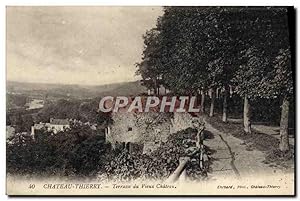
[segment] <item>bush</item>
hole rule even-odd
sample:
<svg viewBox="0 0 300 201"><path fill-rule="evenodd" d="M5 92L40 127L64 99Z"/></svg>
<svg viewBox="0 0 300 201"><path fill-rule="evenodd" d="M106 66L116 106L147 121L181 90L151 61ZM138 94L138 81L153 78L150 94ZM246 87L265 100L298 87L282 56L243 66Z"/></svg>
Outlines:
<svg viewBox="0 0 300 201"><path fill-rule="evenodd" d="M196 131L192 129L186 129L186 130L178 132L169 136L167 142L161 144L158 149L154 151L149 155L137 153L130 153L126 151L115 150L112 158L105 166L105 172L101 172L98 174L104 174L103 178L110 180L117 181L128 181L137 179L156 180L164 180L168 178L175 170L179 164L179 158L187 155L187 148L193 146L191 140L195 139ZM199 155L195 155L195 158L186 166L187 174L191 180L200 180L205 178L207 169L200 169L199 164Z"/></svg>
<svg viewBox="0 0 300 201"><path fill-rule="evenodd" d="M110 145L105 142L104 135L99 135L97 132L83 126L81 127L74 127L70 130L62 133L53 134L44 130L37 133L34 141L30 136L17 134L7 142L7 172L14 174L28 174L45 175L68 176L72 175L81 176L90 176L96 173L103 168L103 164L107 155L109 154L110 149Z"/></svg>

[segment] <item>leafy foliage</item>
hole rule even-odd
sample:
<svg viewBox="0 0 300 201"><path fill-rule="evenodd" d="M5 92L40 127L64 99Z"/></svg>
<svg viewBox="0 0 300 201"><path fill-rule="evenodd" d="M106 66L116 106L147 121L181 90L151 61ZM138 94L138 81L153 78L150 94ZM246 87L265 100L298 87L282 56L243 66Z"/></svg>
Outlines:
<svg viewBox="0 0 300 201"><path fill-rule="evenodd" d="M7 147L7 168L8 172L16 174L27 174L65 176L70 176L74 175L79 176L90 176L96 174L103 166L103 164L110 148L110 145L105 143L105 140L103 134L98 135L98 131L91 130L88 126L80 125L72 125L71 130L60 133L54 134L45 130L42 130L36 134L35 141L30 136L18 134L8 140Z"/></svg>
<svg viewBox="0 0 300 201"><path fill-rule="evenodd" d="M137 179L156 180L164 180L172 174L179 164L179 159L180 157L188 155L188 148L196 145L190 140L195 139L196 134L195 130L189 128L185 130L178 132L169 136L167 142L161 144L158 149L154 151L149 155L144 154L140 153L132 153L121 151L116 151L111 161L108 161L105 167L105 173L101 173L102 178L115 181L128 181ZM199 164L199 155L195 155L193 160L187 165L187 174L191 180L203 180L206 176L207 169L200 169Z"/></svg>
<svg viewBox="0 0 300 201"><path fill-rule="evenodd" d="M6 98L7 108L10 109L21 107L24 107L28 99L28 97L24 95L14 94L6 94Z"/></svg>
<svg viewBox="0 0 300 201"><path fill-rule="evenodd" d="M242 95L247 94L248 97L252 99L259 98L277 98L279 95L292 94L292 80L291 73L292 73L290 57L288 25L287 10L283 8L267 8L265 12L261 12L255 15L251 15L248 11L245 12L246 16L244 19L246 25L243 31L241 44L245 47L241 52L240 65L233 80L236 86L237 92Z"/></svg>
<svg viewBox="0 0 300 201"><path fill-rule="evenodd" d="M290 94L292 90L288 26L287 19L287 9L278 7L266 7L262 8L240 7L165 7L164 15L158 19L156 27L146 33L144 37L145 48L143 54L142 62L138 64L137 73L141 75L148 88L157 84L157 79L174 93L187 94L194 94L200 90L231 85L235 86L237 93L242 96L246 94L253 99L257 97L266 98L274 97L285 92Z"/></svg>

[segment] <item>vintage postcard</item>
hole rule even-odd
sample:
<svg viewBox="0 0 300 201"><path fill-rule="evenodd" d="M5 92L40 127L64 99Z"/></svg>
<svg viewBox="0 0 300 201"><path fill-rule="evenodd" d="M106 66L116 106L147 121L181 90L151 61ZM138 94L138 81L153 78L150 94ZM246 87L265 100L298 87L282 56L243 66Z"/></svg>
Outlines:
<svg viewBox="0 0 300 201"><path fill-rule="evenodd" d="M268 195L295 196L295 79L295 12L293 7L187 7L74 6L7 6L6 11L6 164L6 193L11 196L18 195L102 195L118 196L122 195L173 196L247 196L251 195L262 196Z"/></svg>

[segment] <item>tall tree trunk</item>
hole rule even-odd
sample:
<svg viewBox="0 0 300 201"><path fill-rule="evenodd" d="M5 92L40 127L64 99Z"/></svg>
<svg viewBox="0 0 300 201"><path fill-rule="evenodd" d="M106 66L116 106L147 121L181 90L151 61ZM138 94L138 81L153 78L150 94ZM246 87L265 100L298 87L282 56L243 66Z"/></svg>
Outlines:
<svg viewBox="0 0 300 201"><path fill-rule="evenodd" d="M247 95L245 95L244 98L244 107L243 116L244 126L244 130L246 133L251 134L251 129L250 114L250 106L249 101Z"/></svg>
<svg viewBox="0 0 300 201"><path fill-rule="evenodd" d="M288 130L288 126L289 108L289 101L287 97L284 97L281 108L281 113L280 130L280 142L279 147L282 152L286 152L289 151L289 141Z"/></svg>
<svg viewBox="0 0 300 201"><path fill-rule="evenodd" d="M155 78L155 92L156 96L159 96L160 92L159 87L160 89L159 85L158 80L159 79Z"/></svg>
<svg viewBox="0 0 300 201"><path fill-rule="evenodd" d="M214 116L214 108L216 91L217 90L213 89L211 91L211 100L210 111L209 115L210 117Z"/></svg>
<svg viewBox="0 0 300 201"><path fill-rule="evenodd" d="M205 91L203 90L201 90L201 112L204 113L205 111L205 105L204 107L205 101Z"/></svg>
<svg viewBox="0 0 300 201"><path fill-rule="evenodd" d="M223 113L222 120L223 122L227 122L228 118L227 120L228 116L227 114L228 112L228 98L229 90L228 86L225 86L224 96L223 103Z"/></svg>
<svg viewBox="0 0 300 201"><path fill-rule="evenodd" d="M158 94L157 89L157 79L155 78L153 78L154 85L153 89L154 91L154 95L157 95Z"/></svg>

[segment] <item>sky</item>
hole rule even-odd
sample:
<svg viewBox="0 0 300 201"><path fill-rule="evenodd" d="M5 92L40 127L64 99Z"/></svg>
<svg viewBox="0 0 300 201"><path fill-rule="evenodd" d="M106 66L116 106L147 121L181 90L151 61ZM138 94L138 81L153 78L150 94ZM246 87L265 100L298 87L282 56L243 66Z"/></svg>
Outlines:
<svg viewBox="0 0 300 201"><path fill-rule="evenodd" d="M7 25L7 63L7 80L12 81L46 83L95 85L132 81L140 79L134 75L136 70L135 63L141 61L143 46L143 40L142 35L149 29L155 27L157 18L163 14L162 7L7 7L6 13Z"/></svg>

